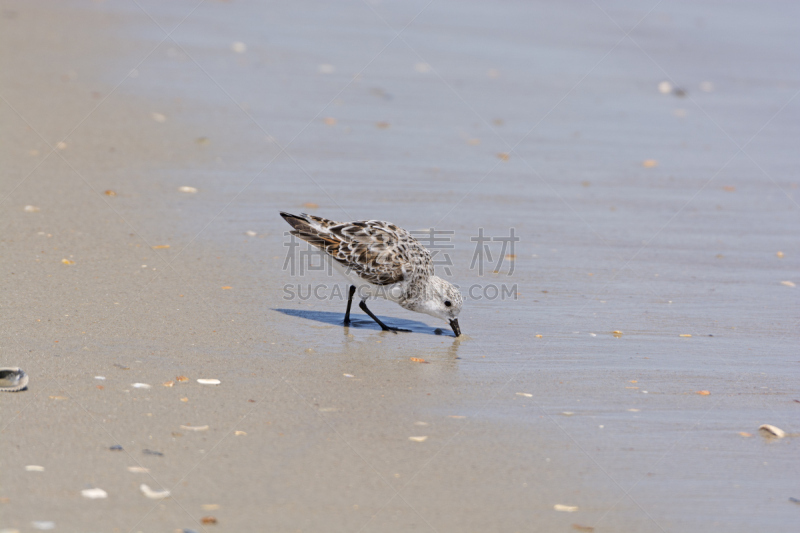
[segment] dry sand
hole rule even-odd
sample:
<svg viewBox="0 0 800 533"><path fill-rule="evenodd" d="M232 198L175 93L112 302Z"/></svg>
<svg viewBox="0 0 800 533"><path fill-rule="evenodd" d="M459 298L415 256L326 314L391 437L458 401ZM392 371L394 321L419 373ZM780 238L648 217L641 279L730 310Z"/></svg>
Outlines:
<svg viewBox="0 0 800 533"><path fill-rule="evenodd" d="M54 521L55 531L642 531L785 531L798 521L798 427L800 368L797 355L798 291L781 281L800 283L797 192L798 54L795 6L620 5L604 13L597 5L427 3L269 6L254 2L148 3L7 0L0 11L0 221L2 225L0 366L22 366L32 378L27 391L1 395L0 529L29 531ZM410 229L433 227L454 231L453 279L462 285L517 284L519 300L468 299L461 320L464 338L434 335L434 321L380 301L371 307L388 322L413 328L414 334L383 334L360 314L351 329L339 325L344 301L284 299L286 284L337 284L319 271L300 277L283 270L286 228L277 210L308 211L338 219L383 217ZM469 270L478 227L497 237L514 227L519 235L513 276ZM766 440L756 430L763 422L782 427L790 436ZM660 94L657 84L670 78L689 95ZM172 497L153 501L139 491L143 483ZM106 499L87 499L82 489L106 490ZM197 378L219 378L220 385L200 385Z"/></svg>

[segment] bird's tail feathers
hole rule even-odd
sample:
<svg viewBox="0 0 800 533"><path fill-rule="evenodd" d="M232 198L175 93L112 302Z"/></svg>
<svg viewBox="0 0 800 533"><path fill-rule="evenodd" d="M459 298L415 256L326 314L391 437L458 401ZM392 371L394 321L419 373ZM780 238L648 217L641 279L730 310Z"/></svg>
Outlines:
<svg viewBox="0 0 800 533"><path fill-rule="evenodd" d="M295 229L289 233L300 238L313 245L324 249L331 245L337 244L339 240L329 233L325 224L332 222L320 217L316 217L303 213L296 215L284 212L280 212L281 216Z"/></svg>

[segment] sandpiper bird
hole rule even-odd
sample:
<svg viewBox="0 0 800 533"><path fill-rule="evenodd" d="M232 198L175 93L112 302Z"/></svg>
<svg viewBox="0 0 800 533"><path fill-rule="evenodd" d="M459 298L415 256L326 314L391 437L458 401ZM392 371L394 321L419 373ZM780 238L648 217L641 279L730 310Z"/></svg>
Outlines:
<svg viewBox="0 0 800 533"><path fill-rule="evenodd" d="M408 310L424 313L447 322L457 338L461 333L457 317L461 311L463 300L459 291L454 285L435 275L430 252L405 230L391 223L375 220L340 223L323 218L306 214L297 215L281 212L281 216L295 229L291 233L323 251L332 258L332 265L351 282L344 322L349 325L352 300L358 285L360 289L359 294L362 298L358 306L385 331L410 331L386 325L367 308L366 301L369 297L381 297L391 300Z"/></svg>

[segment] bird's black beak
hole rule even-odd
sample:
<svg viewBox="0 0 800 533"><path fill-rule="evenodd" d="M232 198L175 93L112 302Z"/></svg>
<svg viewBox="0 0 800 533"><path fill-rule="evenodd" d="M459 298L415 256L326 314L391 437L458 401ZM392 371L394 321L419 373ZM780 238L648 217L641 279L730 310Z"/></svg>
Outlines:
<svg viewBox="0 0 800 533"><path fill-rule="evenodd" d="M453 319L449 321L449 323L454 333L455 337L457 337L461 335L461 331L459 326L458 319Z"/></svg>

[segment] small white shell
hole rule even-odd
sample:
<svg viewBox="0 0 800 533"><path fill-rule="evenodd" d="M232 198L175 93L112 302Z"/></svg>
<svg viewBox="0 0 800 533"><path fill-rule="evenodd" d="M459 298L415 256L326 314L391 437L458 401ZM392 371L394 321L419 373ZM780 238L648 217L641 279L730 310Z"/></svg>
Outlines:
<svg viewBox="0 0 800 533"><path fill-rule="evenodd" d="M144 383L135 383L131 385L132 387L142 389L148 389L152 388L152 386L148 384Z"/></svg>
<svg viewBox="0 0 800 533"><path fill-rule="evenodd" d="M786 434L783 430L775 426L767 424L759 426L759 430L766 434L768 437L784 438Z"/></svg>
<svg viewBox="0 0 800 533"><path fill-rule="evenodd" d="M410 439L409 440L416 442L424 442L429 437L425 436L412 436L408 438Z"/></svg>
<svg viewBox="0 0 800 533"><path fill-rule="evenodd" d="M140 491L147 497L151 499L162 499L166 498L170 496L170 490L153 491L149 486L145 484L140 484Z"/></svg>
<svg viewBox="0 0 800 533"><path fill-rule="evenodd" d="M136 466L131 466L127 467L127 470L132 473L148 473L149 469L144 467Z"/></svg>
<svg viewBox="0 0 800 533"><path fill-rule="evenodd" d="M107 492L102 489L98 488L94 488L90 489L85 489L81 491L82 496L89 499L104 499L108 497Z"/></svg>
<svg viewBox="0 0 800 533"><path fill-rule="evenodd" d="M198 189L194 187L188 186L182 186L177 189L181 192L188 193L197 193Z"/></svg>
<svg viewBox="0 0 800 533"><path fill-rule="evenodd" d="M25 465L25 470L31 472L41 472L45 471L45 467L37 465L27 465L26 467Z"/></svg>
<svg viewBox="0 0 800 533"><path fill-rule="evenodd" d="M200 378L202 379L197 379L198 384L217 385L221 383L222 382L218 379L204 379Z"/></svg>
<svg viewBox="0 0 800 533"><path fill-rule="evenodd" d="M574 512L578 511L578 507L576 506L570 506L558 504L557 504L555 505L554 506L554 510L558 511L567 512Z"/></svg>
<svg viewBox="0 0 800 533"><path fill-rule="evenodd" d="M209 425L199 426L191 426L181 425L180 428L184 430L191 431L205 431L209 429Z"/></svg>

